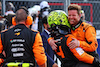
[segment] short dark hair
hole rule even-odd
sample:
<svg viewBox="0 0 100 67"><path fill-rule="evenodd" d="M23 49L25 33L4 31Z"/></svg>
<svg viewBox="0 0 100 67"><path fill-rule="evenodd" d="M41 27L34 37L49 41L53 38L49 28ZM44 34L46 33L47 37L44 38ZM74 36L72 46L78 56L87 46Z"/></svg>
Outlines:
<svg viewBox="0 0 100 67"><path fill-rule="evenodd" d="M80 14L81 10L81 6L80 6L77 4L70 4L68 7L68 11L71 10L77 10L78 14Z"/></svg>
<svg viewBox="0 0 100 67"><path fill-rule="evenodd" d="M26 21L28 15L24 9L20 9L16 11L16 22L25 21Z"/></svg>
<svg viewBox="0 0 100 67"><path fill-rule="evenodd" d="M24 6L20 6L22 7L19 7L19 9L24 9L28 15L29 13L28 9Z"/></svg>

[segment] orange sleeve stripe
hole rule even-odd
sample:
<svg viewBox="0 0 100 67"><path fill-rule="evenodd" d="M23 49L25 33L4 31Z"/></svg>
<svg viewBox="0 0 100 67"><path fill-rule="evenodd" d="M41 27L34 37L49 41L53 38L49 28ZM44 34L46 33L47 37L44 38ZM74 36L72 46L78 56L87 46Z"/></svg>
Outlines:
<svg viewBox="0 0 100 67"><path fill-rule="evenodd" d="M47 60L47 58L45 54L43 46L42 39L39 33L37 33L35 39L35 41L33 45L33 54L34 52L35 59L38 65L40 65L44 64Z"/></svg>

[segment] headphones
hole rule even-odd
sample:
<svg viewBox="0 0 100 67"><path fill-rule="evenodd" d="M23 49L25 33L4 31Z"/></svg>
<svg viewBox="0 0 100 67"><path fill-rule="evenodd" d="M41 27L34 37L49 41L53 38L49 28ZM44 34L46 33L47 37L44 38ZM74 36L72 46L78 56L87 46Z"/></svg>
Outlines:
<svg viewBox="0 0 100 67"><path fill-rule="evenodd" d="M26 20L26 25L31 25L33 21L32 17L30 16L29 15L28 9L25 7L23 6L21 7L17 10L21 9L25 10L25 11L27 15ZM16 16L12 18L12 24L15 25L16 25Z"/></svg>
<svg viewBox="0 0 100 67"><path fill-rule="evenodd" d="M31 16L27 16L26 23L26 25L32 25L33 20ZM17 17L13 17L12 20L12 24L15 25L16 25L16 21L15 18Z"/></svg>

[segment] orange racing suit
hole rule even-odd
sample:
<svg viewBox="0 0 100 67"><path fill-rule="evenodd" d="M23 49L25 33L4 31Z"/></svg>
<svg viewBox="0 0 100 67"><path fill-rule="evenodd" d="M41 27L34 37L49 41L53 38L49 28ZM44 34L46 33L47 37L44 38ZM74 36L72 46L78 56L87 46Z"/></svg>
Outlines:
<svg viewBox="0 0 100 67"><path fill-rule="evenodd" d="M99 58L98 54L97 54L96 50L98 46L98 43L96 37L96 31L94 27L87 23L80 21L79 22L75 27L72 27L71 32L72 35L78 40L79 40L80 44L79 48L80 47L89 54L95 57ZM73 30L73 28L74 28L74 29Z"/></svg>

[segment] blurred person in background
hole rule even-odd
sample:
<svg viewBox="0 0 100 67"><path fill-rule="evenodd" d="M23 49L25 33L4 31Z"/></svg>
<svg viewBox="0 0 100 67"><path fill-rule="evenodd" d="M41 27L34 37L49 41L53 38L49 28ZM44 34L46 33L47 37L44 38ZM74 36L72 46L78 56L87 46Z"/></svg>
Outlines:
<svg viewBox="0 0 100 67"><path fill-rule="evenodd" d="M38 27L38 31L41 33L43 31L44 27L43 26L42 20L45 16L49 16L48 15L51 10L49 5L47 1L42 1L40 4L40 11L39 18Z"/></svg>
<svg viewBox="0 0 100 67"><path fill-rule="evenodd" d="M10 2L7 2L6 5L6 10L5 15L12 14L16 14L14 13L15 9L14 5Z"/></svg>
<svg viewBox="0 0 100 67"><path fill-rule="evenodd" d="M6 18L5 20L4 16L2 16L2 3L0 1L0 32L5 29L5 22Z"/></svg>
<svg viewBox="0 0 100 67"><path fill-rule="evenodd" d="M90 22L86 20L85 19L85 14L84 10L81 10L81 20L87 23L88 23L93 26L92 22Z"/></svg>
<svg viewBox="0 0 100 67"><path fill-rule="evenodd" d="M29 11L29 12L33 19L33 22L30 28L34 30L38 31L38 27L39 17L38 18L40 11L40 6L39 5L35 5L27 10Z"/></svg>
<svg viewBox="0 0 100 67"><path fill-rule="evenodd" d="M50 31L49 29L50 27L47 21L47 16L46 16L42 19L43 27L44 25L44 30L41 34L42 39L43 43L43 47L44 47L47 58L47 67L58 67L57 63L55 63L54 58L54 52L51 47L48 43L47 39L49 38L50 34L49 30Z"/></svg>
<svg viewBox="0 0 100 67"><path fill-rule="evenodd" d="M0 1L0 15L2 15L2 3Z"/></svg>
<svg viewBox="0 0 100 67"><path fill-rule="evenodd" d="M12 27L12 17L16 16L15 15L14 10L15 12L15 7L14 6L11 2L7 2L6 5L6 13L5 11L6 18L5 16L6 20L5 23L6 21L5 25L6 23L5 29L8 29L11 25Z"/></svg>

